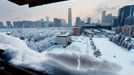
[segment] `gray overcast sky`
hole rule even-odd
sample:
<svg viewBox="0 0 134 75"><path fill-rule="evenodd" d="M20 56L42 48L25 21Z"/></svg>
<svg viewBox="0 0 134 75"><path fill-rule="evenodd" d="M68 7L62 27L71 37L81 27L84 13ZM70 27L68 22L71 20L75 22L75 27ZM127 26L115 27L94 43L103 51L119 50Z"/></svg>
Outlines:
<svg viewBox="0 0 134 75"><path fill-rule="evenodd" d="M73 0L62 2L51 4L39 6L31 8L30 9L27 5L23 6L19 6L10 2L7 0L0 0L0 21L2 21L4 22L8 20L12 21L21 20L37 20L42 18L46 18L44 17L49 16L52 20L55 17L62 18L67 20L67 12L68 8L72 8L73 22L75 21L75 17L79 16L83 19L85 19L87 17L91 17L92 19L92 21L97 21L95 20L100 19L102 10L107 10L108 13L112 13L113 15L117 15L118 11L119 8L125 5L127 5L134 4L134 0Z"/></svg>

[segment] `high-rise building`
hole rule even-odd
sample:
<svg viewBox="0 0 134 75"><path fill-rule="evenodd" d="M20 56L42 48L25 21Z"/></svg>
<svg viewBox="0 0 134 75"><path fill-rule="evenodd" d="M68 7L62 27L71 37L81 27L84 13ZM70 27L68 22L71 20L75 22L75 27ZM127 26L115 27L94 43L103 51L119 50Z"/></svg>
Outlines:
<svg viewBox="0 0 134 75"><path fill-rule="evenodd" d="M105 23L106 11L104 11L106 10L102 11L102 17L101 22L102 24Z"/></svg>
<svg viewBox="0 0 134 75"><path fill-rule="evenodd" d="M118 17L117 16L113 16L112 26L113 28L118 27Z"/></svg>
<svg viewBox="0 0 134 75"><path fill-rule="evenodd" d="M128 5L126 6L125 6L119 9L118 18L119 22L119 26L123 26L126 18L133 15L134 11L134 5Z"/></svg>
<svg viewBox="0 0 134 75"><path fill-rule="evenodd" d="M72 12L71 8L68 8L68 26L72 26Z"/></svg>
<svg viewBox="0 0 134 75"><path fill-rule="evenodd" d="M34 27L33 22L31 21L22 21L22 27L25 28L30 28ZM38 24L37 26L39 26Z"/></svg>
<svg viewBox="0 0 134 75"><path fill-rule="evenodd" d="M48 23L49 21L49 17L47 15L46 20Z"/></svg>
<svg viewBox="0 0 134 75"><path fill-rule="evenodd" d="M134 26L134 16L130 16L126 18L124 22L125 26Z"/></svg>
<svg viewBox="0 0 134 75"><path fill-rule="evenodd" d="M82 26L86 23L84 21L81 21L81 26Z"/></svg>
<svg viewBox="0 0 134 75"><path fill-rule="evenodd" d="M87 19L87 24L90 24L91 22L91 18L89 16Z"/></svg>
<svg viewBox="0 0 134 75"><path fill-rule="evenodd" d="M54 19L54 26L57 27L61 27L61 19L55 18Z"/></svg>
<svg viewBox="0 0 134 75"><path fill-rule="evenodd" d="M105 25L112 25L112 14L107 14L105 17Z"/></svg>
<svg viewBox="0 0 134 75"><path fill-rule="evenodd" d="M37 28L44 27L48 27L48 25L46 21L43 20L45 19L39 19L41 20L33 21L19 21L13 22L15 28Z"/></svg>
<svg viewBox="0 0 134 75"><path fill-rule="evenodd" d="M4 26L3 22L0 22L0 28L4 28Z"/></svg>
<svg viewBox="0 0 134 75"><path fill-rule="evenodd" d="M106 13L105 9L102 13L101 25L105 26L109 26L112 25L112 14L106 14Z"/></svg>
<svg viewBox="0 0 134 75"><path fill-rule="evenodd" d="M76 17L76 19L75 26L76 26L80 27L81 25L81 21L80 17Z"/></svg>
<svg viewBox="0 0 134 75"><path fill-rule="evenodd" d="M48 15L46 18L45 27L49 27L49 25L50 21Z"/></svg>
<svg viewBox="0 0 134 75"><path fill-rule="evenodd" d="M66 23L65 19L61 19L61 26L66 27Z"/></svg>
<svg viewBox="0 0 134 75"><path fill-rule="evenodd" d="M12 28L13 27L10 21L5 22L7 23L7 28Z"/></svg>
<svg viewBox="0 0 134 75"><path fill-rule="evenodd" d="M42 27L46 27L46 25L44 19L40 19L39 23L40 21L40 25L38 26Z"/></svg>
<svg viewBox="0 0 134 75"><path fill-rule="evenodd" d="M97 20L97 24L101 25L100 24L100 20Z"/></svg>
<svg viewBox="0 0 134 75"><path fill-rule="evenodd" d="M13 22L14 27L17 28L22 28L23 26L22 27L22 22L20 21L15 21L17 22Z"/></svg>

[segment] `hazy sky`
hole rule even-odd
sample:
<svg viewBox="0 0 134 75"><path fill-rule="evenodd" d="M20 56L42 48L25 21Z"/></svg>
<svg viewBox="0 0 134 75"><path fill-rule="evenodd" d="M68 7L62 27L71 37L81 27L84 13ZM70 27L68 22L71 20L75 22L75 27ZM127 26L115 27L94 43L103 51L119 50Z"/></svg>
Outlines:
<svg viewBox="0 0 134 75"><path fill-rule="evenodd" d="M75 21L75 17L80 16L84 21L87 17L91 17L92 19L92 21L97 21L95 20L100 19L102 10L107 10L108 13L112 13L113 15L117 15L118 11L118 9L125 5L127 5L134 4L134 0L71 0L63 2L56 3L52 4L45 5L29 8L28 5L23 6L19 6L15 4L10 2L7 0L0 0L0 21L2 21L4 22L8 20L12 21L21 20L37 20L43 18L45 19L46 16L49 16L52 20L55 17L62 18L67 20L67 16L68 8L72 8L72 12L73 22Z"/></svg>

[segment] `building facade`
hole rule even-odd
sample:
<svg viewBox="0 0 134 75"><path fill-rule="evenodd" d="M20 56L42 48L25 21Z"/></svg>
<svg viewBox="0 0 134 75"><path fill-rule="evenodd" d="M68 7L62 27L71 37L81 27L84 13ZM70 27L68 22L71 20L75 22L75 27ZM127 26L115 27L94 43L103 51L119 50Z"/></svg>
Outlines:
<svg viewBox="0 0 134 75"><path fill-rule="evenodd" d="M113 16L112 20L113 18L112 24L112 28L114 28L118 27L118 17L117 16Z"/></svg>
<svg viewBox="0 0 134 75"><path fill-rule="evenodd" d="M67 45L71 44L71 34L66 32L61 32L61 34L57 36L57 43L58 45L62 45L64 47L69 46Z"/></svg>
<svg viewBox="0 0 134 75"><path fill-rule="evenodd" d="M10 21L5 22L7 23L7 28L12 28L13 27Z"/></svg>
<svg viewBox="0 0 134 75"><path fill-rule="evenodd" d="M4 28L5 27L3 23L4 22L0 22L0 28Z"/></svg>
<svg viewBox="0 0 134 75"><path fill-rule="evenodd" d="M106 14L106 13L105 9L103 12L102 10L102 14L101 25L104 26L111 26L112 24L112 19L113 21L112 16L112 14Z"/></svg>
<svg viewBox="0 0 134 75"><path fill-rule="evenodd" d="M75 27L76 26L77 27L81 27L82 22L80 18L81 17L76 17Z"/></svg>
<svg viewBox="0 0 134 75"><path fill-rule="evenodd" d="M90 24L91 22L91 18L89 16L87 19L87 24Z"/></svg>
<svg viewBox="0 0 134 75"><path fill-rule="evenodd" d="M106 10L102 11L102 15L101 22L102 24L106 22L105 21L106 11L104 11Z"/></svg>
<svg viewBox="0 0 134 75"><path fill-rule="evenodd" d="M124 23L126 18L132 15L133 15L134 11L134 5L127 5L129 6L125 6L119 9L118 16L119 23L119 27L123 26L125 23Z"/></svg>

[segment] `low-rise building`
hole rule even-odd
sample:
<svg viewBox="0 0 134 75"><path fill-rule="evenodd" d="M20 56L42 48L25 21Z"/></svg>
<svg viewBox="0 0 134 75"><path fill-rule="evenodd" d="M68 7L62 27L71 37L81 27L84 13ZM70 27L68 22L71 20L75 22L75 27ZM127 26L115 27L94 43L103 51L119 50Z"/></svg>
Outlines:
<svg viewBox="0 0 134 75"><path fill-rule="evenodd" d="M64 47L69 46L67 45L71 44L71 34L66 32L61 32L61 34L57 36L57 43L58 45L62 45Z"/></svg>
<svg viewBox="0 0 134 75"><path fill-rule="evenodd" d="M74 27L73 30L73 35L76 36L80 36L82 32L82 28L80 27Z"/></svg>
<svg viewBox="0 0 134 75"><path fill-rule="evenodd" d="M127 35L125 36L130 36L134 37L134 16L130 16L126 18L124 23L126 24L120 27L116 28L116 33L121 33Z"/></svg>

